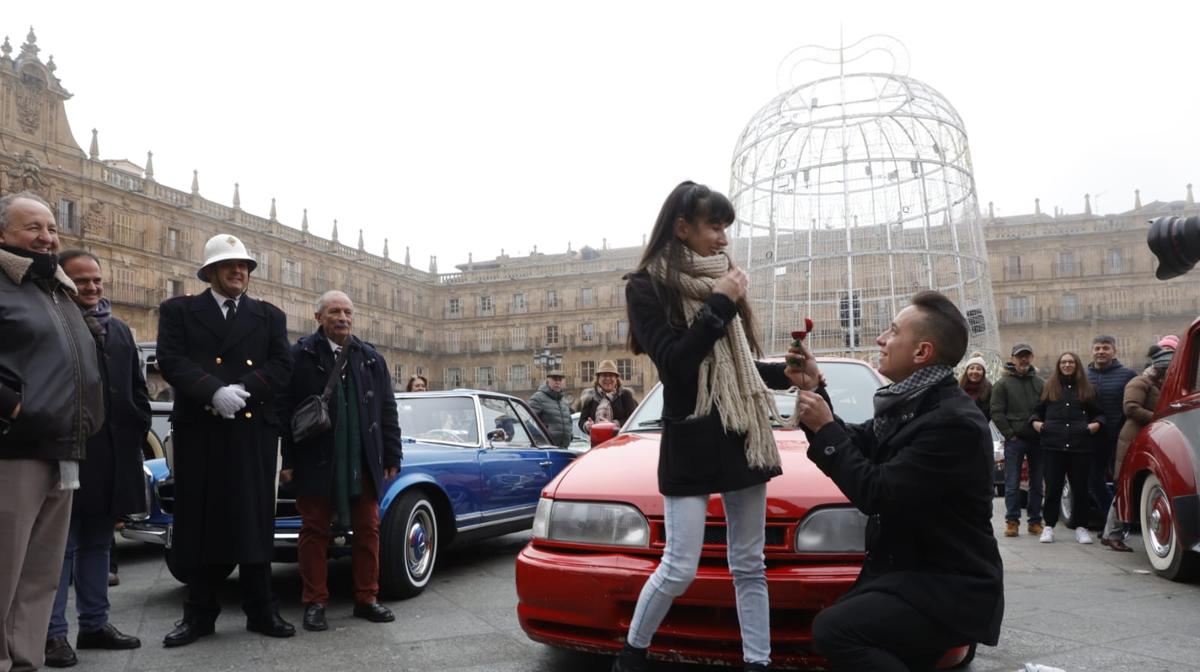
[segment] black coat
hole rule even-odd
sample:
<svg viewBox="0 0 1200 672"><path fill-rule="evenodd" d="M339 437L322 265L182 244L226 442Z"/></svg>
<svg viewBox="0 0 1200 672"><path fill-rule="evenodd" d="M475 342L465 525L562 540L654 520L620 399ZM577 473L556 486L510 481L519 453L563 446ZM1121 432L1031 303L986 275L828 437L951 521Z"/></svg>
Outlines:
<svg viewBox="0 0 1200 672"><path fill-rule="evenodd" d="M1086 373L1096 393L1096 402L1104 415L1106 421L1100 432L1094 437L1094 445L1104 445L1109 452L1110 460L1125 420L1123 401L1125 386L1139 373L1122 365L1119 360L1113 359L1109 366L1102 369L1097 369L1094 362L1087 364Z"/></svg>
<svg viewBox="0 0 1200 672"><path fill-rule="evenodd" d="M613 414L613 420L618 426L623 424L630 417L637 406L638 402L627 388L620 387L614 400L611 405ZM583 393L578 425L580 429L586 431L585 422L590 419L594 421L600 398L593 387Z"/></svg>
<svg viewBox="0 0 1200 672"><path fill-rule="evenodd" d="M326 497L331 495L333 469L334 431L327 431L310 437L298 444L292 441L290 429L292 415L297 405L309 396L322 394L334 364L334 356L323 333L319 329L316 333L299 339L291 348L294 366L291 382L278 401L279 415L283 427L281 443L284 469L293 469L294 488L296 495ZM401 434L392 383L386 360L371 346L352 335L347 367L354 377L357 393L364 461L373 479L376 493L383 493L383 469L400 466L402 457ZM338 420L337 404L330 402L330 414L335 426Z"/></svg>
<svg viewBox="0 0 1200 672"><path fill-rule="evenodd" d="M80 488L73 497L73 510L116 517L146 511L142 448L151 425L151 413L147 387L142 371L139 353L128 326L113 316L108 323L108 333L103 346L96 345L104 391L106 420L99 433L91 437L87 444L87 458L80 463Z"/></svg>
<svg viewBox="0 0 1200 672"><path fill-rule="evenodd" d="M1072 385L1062 384L1062 398L1057 401L1040 401L1034 410L1031 422L1040 421L1044 422L1040 435L1040 444L1043 449L1070 452L1090 452L1095 439L1086 426L1092 422L1099 422L1101 427L1098 433L1104 432L1107 417L1094 399L1082 403L1079 399L1077 389Z"/></svg>
<svg viewBox="0 0 1200 672"><path fill-rule="evenodd" d="M198 295L171 298L161 304L157 349L158 366L175 391L172 419L175 492L173 545L179 556L198 563L269 563L273 554L275 484L280 424L274 406L276 395L285 392L292 368L284 313L269 303L243 296L231 327L227 325L210 289ZM215 391L223 386L241 383L252 396L232 420L216 417L207 408Z"/></svg>
<svg viewBox="0 0 1200 672"><path fill-rule="evenodd" d="M745 455L745 434L725 432L718 412L698 418L685 419L693 412L698 391L698 368L715 344L726 332L725 323L736 315L736 306L726 295L714 294L705 301L708 315L702 315L686 328L669 324L667 309L646 272L630 275L626 290L630 328L638 343L656 365L663 388L662 436L658 466L658 482L660 493L670 496L684 496L733 491L760 484L781 473L780 469L751 469ZM756 363L760 374L770 389L788 389L791 383L784 374L785 365Z"/></svg>
<svg viewBox="0 0 1200 672"><path fill-rule="evenodd" d="M858 426L832 422L810 437L809 457L868 518L866 537L866 559L858 580L842 599L873 590L895 595L946 628L963 635L963 641L996 645L1003 615L1003 567L991 526L993 449L986 421L953 379L948 379L896 411L898 420L888 435L877 441L871 420Z"/></svg>

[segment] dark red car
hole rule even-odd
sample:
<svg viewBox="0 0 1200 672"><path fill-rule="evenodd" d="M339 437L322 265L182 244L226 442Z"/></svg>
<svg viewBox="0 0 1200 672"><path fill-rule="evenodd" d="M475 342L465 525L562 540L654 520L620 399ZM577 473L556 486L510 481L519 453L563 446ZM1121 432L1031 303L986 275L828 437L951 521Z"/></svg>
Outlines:
<svg viewBox="0 0 1200 672"><path fill-rule="evenodd" d="M599 653L615 653L621 648L641 587L658 564L665 544L663 505L656 479L662 403L661 388L654 388L615 437L578 458L543 490L530 542L517 557L516 570L519 622L530 638L549 645ZM783 475L769 482L765 555L771 608L773 664L782 667L818 667L823 661L811 649L811 620L851 586L862 568L865 518L806 457L807 442L803 431L779 428L774 433L783 458ZM742 652L732 581L726 561L724 513L720 496L710 498L704 548L697 576L685 594L677 599L652 642L652 657L693 662L741 664ZM849 423L871 418L873 392L886 381L869 365L859 360L821 358L821 365L836 412ZM942 662L947 666L965 663L975 648L964 646L950 652ZM779 392L775 397L782 416L791 414L795 395Z"/></svg>

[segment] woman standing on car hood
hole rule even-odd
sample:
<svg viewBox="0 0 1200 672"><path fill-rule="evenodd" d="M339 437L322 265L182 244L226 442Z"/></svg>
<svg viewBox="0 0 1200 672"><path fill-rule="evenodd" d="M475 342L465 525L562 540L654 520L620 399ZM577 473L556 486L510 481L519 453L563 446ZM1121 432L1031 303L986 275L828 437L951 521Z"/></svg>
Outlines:
<svg viewBox="0 0 1200 672"><path fill-rule="evenodd" d="M812 366L802 369L754 361L760 351L746 294L749 277L725 255L726 229L734 220L734 207L724 195L689 181L679 184L665 200L637 270L628 277L629 346L635 354L648 353L658 370L663 387L663 430L658 466L659 489L664 498L666 544L661 562L640 593L624 648L612 668L616 672L645 670L647 647L672 603L693 582L700 558L709 494L721 493L726 514L729 568L734 581L746 670L766 670L771 660L768 598L763 554L767 481L782 472L771 421L780 421L770 390L807 384Z"/></svg>

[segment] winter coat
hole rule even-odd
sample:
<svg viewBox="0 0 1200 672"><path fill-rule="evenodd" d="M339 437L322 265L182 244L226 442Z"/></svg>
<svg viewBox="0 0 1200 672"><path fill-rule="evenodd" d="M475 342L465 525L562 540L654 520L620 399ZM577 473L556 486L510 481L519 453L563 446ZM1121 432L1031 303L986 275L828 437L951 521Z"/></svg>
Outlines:
<svg viewBox="0 0 1200 672"><path fill-rule="evenodd" d="M834 481L850 502L869 517L866 532L866 555L861 573L853 587L839 599L874 591L898 597L941 626L961 635L963 642L976 642L994 646L998 641L1004 608L1003 569L991 523L993 451L989 427L972 402L952 378L948 379L892 410L895 421L884 437L876 438L872 420L856 426L837 420L809 435L808 457Z"/></svg>
<svg viewBox="0 0 1200 672"><path fill-rule="evenodd" d="M623 387L619 387L615 398L611 403L613 415L613 421L620 427L631 416L638 403L631 391ZM595 421L596 411L600 402L600 397L595 388L591 388L582 393L580 417L578 423L580 430L587 431L585 424L588 419Z"/></svg>
<svg viewBox="0 0 1200 672"><path fill-rule="evenodd" d="M551 390L547 382L543 382L537 391L530 398L529 405L547 428L549 437L560 449L568 447L573 437L570 406L564 398L563 392Z"/></svg>
<svg viewBox="0 0 1200 672"><path fill-rule="evenodd" d="M1040 401L1034 410L1031 421L1039 421L1044 423L1040 432L1040 445L1045 450L1072 452L1089 452L1093 444L1094 436L1087 427L1089 423L1098 422L1101 426L1097 433L1103 432L1103 427L1106 421L1105 415L1095 400L1080 401L1077 389L1073 384L1062 383L1062 397L1056 401Z"/></svg>
<svg viewBox="0 0 1200 672"><path fill-rule="evenodd" d="M142 465L144 444L151 425L151 411L147 386L143 376L138 349L128 326L116 317L110 317L104 344L95 343L103 382L103 396L107 419L97 434L90 438L87 444L87 458L80 463L80 488L73 497L73 511L107 515L113 518L146 511L145 478Z"/></svg>
<svg viewBox="0 0 1200 672"><path fill-rule="evenodd" d="M290 349L294 364L292 378L284 393L279 396L278 408L282 430L281 448L284 469L293 469L293 487L297 496L331 497L333 473L334 432L330 430L310 437L299 443L293 442L290 429L292 416L297 405L310 396L322 394L334 364L333 352L323 332L319 328L316 333L299 339ZM383 469L400 467L402 457L401 432L389 369L385 359L370 345L351 335L347 367L354 379L358 394L358 414L364 461L373 480L376 494L383 494ZM330 416L335 426L338 421L337 404L329 403Z"/></svg>
<svg viewBox="0 0 1200 672"><path fill-rule="evenodd" d="M1096 437L1096 445L1105 447L1110 451L1114 451L1125 419L1123 404L1125 387L1138 374L1115 359L1104 369L1097 368L1094 362L1088 364L1086 371L1088 378L1096 392L1096 401L1109 422Z"/></svg>
<svg viewBox="0 0 1200 672"><path fill-rule="evenodd" d="M1009 362L992 388L989 417L1007 441L1015 436L1036 444L1040 438L1029 422L1030 417L1040 398L1045 383L1037 376L1036 369L1031 365L1024 374L1017 372L1015 365Z"/></svg>
<svg viewBox="0 0 1200 672"><path fill-rule="evenodd" d="M630 327L637 341L655 364L663 387L662 436L659 447L658 480L660 493L670 496L685 496L733 491L760 484L781 473L781 469L753 469L748 464L745 453L745 434L725 431L718 409L706 416L690 418L696 404L699 365L726 331L725 324L737 314L736 305L725 295L713 294L703 303L711 314L706 320L699 317L687 328L670 324L667 310L646 271L630 275L626 291ZM756 362L757 370L769 389L787 389L792 385L784 374L785 365Z"/></svg>
<svg viewBox="0 0 1200 672"><path fill-rule="evenodd" d="M85 458L86 440L99 430L104 421L102 386L94 339L71 295L76 292L75 284L57 267L53 278L36 282L31 278L32 259L0 249L0 415L6 422L0 423L0 459L80 460ZM17 418L7 422L18 404L22 407Z"/></svg>
<svg viewBox="0 0 1200 672"><path fill-rule="evenodd" d="M172 417L175 494L173 548L178 557L195 564L253 563L270 562L274 550L275 486L280 425L275 407L276 395L285 393L292 369L284 313L270 303L243 296L232 324L227 323L210 289L200 294L170 298L161 304L156 354L158 366L175 393ZM232 420L215 416L207 409L217 388L239 383L252 395Z"/></svg>
<svg viewBox="0 0 1200 672"><path fill-rule="evenodd" d="M991 406L992 384L984 377L980 382L978 387L977 396L972 396L972 391L967 387L968 383L961 385L970 398L971 397L976 405L987 419L991 420Z"/></svg>
<svg viewBox="0 0 1200 672"><path fill-rule="evenodd" d="M1161 385L1148 375L1144 373L1136 376L1127 384L1124 392L1123 407L1126 420L1119 434L1116 448L1115 469L1119 470L1122 461L1130 445L1144 427L1150 423L1157 407L1161 391Z"/></svg>

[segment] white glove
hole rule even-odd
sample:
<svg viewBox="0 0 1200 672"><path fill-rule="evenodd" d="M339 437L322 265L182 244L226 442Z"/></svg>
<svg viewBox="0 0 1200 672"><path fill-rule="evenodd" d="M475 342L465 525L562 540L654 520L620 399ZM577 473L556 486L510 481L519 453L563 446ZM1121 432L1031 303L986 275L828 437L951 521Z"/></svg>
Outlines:
<svg viewBox="0 0 1200 672"><path fill-rule="evenodd" d="M243 386L239 385L228 385L217 390L212 397L212 408L222 417L232 420L235 412L246 406L246 399L250 398L251 394L245 390Z"/></svg>

